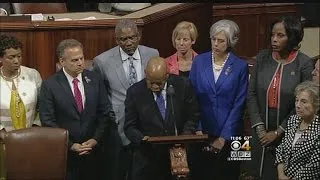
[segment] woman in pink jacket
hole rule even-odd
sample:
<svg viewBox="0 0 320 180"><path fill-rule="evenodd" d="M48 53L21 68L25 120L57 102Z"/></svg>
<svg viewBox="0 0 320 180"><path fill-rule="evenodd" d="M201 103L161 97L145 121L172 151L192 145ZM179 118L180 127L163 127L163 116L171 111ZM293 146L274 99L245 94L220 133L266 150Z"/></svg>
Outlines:
<svg viewBox="0 0 320 180"><path fill-rule="evenodd" d="M188 78L191 67L193 58L198 54L192 49L192 45L195 44L198 34L196 26L191 22L183 21L179 23L178 23L174 30L173 29L172 38L172 42L174 47L176 48L177 52L169 57L166 58L168 66L168 69L169 73L184 76Z"/></svg>

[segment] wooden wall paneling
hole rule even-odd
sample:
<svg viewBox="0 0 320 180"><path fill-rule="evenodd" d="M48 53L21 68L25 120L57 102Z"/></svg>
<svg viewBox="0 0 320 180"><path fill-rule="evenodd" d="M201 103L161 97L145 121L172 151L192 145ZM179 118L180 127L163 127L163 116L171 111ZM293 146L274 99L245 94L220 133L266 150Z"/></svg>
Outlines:
<svg viewBox="0 0 320 180"><path fill-rule="evenodd" d="M84 54L86 59L92 59L99 54L111 48L115 45L114 30L114 28L107 27L105 28L97 28L99 29L87 27L89 28L81 29L70 29L58 30L54 31L54 50L62 40L72 38L77 40L83 44L84 48Z"/></svg>
<svg viewBox="0 0 320 180"><path fill-rule="evenodd" d="M199 35L197 41L193 47L196 52L200 53L211 50L210 49L209 29L211 25L210 21L212 12L211 3L188 3L188 9L184 9L180 11L177 9L172 9L163 13L162 16L163 18L156 20L146 18L143 23L144 23L143 29L142 43L151 47L158 49L161 57L167 57L177 51L173 47L171 38L173 29L179 22L184 21L188 21L192 22L196 25ZM169 15L164 13L172 13Z"/></svg>
<svg viewBox="0 0 320 180"><path fill-rule="evenodd" d="M30 58L34 59L34 64L30 64L27 66L31 67L36 68L40 73L43 79L46 79L56 71L54 70L55 64L55 50L53 42L54 37L54 33L49 31L34 31L36 32L32 32L33 36L32 41L33 48L31 49L32 53L32 55Z"/></svg>

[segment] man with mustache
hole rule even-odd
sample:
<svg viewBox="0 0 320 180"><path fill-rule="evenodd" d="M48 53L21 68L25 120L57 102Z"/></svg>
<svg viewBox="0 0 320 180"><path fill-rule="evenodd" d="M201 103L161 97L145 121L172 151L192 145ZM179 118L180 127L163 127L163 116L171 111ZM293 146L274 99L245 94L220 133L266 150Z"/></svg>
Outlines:
<svg viewBox="0 0 320 180"><path fill-rule="evenodd" d="M107 156L105 160L107 164L106 171L106 175L108 179L119 180L124 180L128 178L130 179L131 159L132 154L129 140L124 133L123 129L124 119L124 103L127 89L133 84L143 79L145 75L144 70L148 60L154 56L159 56L158 50L140 45L139 44L141 36L135 23L129 19L122 19L117 24L115 28L115 35L117 46L101 54L94 58L93 69L96 72L101 75L105 83L106 88L110 94L109 94L116 117L117 128L118 132L111 130L111 134L106 135L106 154Z"/></svg>

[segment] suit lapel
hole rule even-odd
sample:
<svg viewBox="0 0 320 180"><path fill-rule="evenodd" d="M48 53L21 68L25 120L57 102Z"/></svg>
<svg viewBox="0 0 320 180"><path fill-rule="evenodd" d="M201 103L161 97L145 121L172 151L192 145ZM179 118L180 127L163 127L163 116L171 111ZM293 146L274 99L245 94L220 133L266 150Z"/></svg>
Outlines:
<svg viewBox="0 0 320 180"><path fill-rule="evenodd" d="M125 89L128 89L129 87L129 83L127 79L126 74L124 70L122 61L120 53L120 48L116 48L116 50L114 52L113 57L112 59L113 63L109 63L113 65L114 63L115 67L116 73L121 83Z"/></svg>
<svg viewBox="0 0 320 180"><path fill-rule="evenodd" d="M232 66L234 62L235 57L234 56L230 51L229 57L226 62L224 66L216 83L216 89L218 92L222 84L228 80L230 76L230 74L232 71Z"/></svg>
<svg viewBox="0 0 320 180"><path fill-rule="evenodd" d="M78 112L75 100L70 86L66 76L65 75L62 69L58 72L58 80L59 84L63 87L61 88L64 89L66 96L66 98L70 99L70 100L72 103L76 111Z"/></svg>
<svg viewBox="0 0 320 180"><path fill-rule="evenodd" d="M215 95L216 91L216 89L214 79L213 67L212 66L211 53L209 53L205 55L207 56L203 58L204 63L203 67L205 68L204 71L205 76L207 81Z"/></svg>
<svg viewBox="0 0 320 180"><path fill-rule="evenodd" d="M146 66L148 60L146 56L145 57L146 52L145 54L144 52L140 45L139 44L138 49L140 55L141 61L141 74L143 79L145 77L145 73L144 70Z"/></svg>
<svg viewBox="0 0 320 180"><path fill-rule="evenodd" d="M175 107L175 103L174 105L175 99L175 95L172 95L172 102L171 101L171 97L166 93L166 112L165 117L167 123L169 119L170 120L171 115L172 117L172 112L171 103L173 103L174 108ZM170 85L173 85L173 83L170 75L167 81L167 87L165 87L168 88ZM167 89L166 90L167 93Z"/></svg>
<svg viewBox="0 0 320 180"><path fill-rule="evenodd" d="M84 108L82 113L86 112L87 109L90 104L91 97L89 96L93 94L92 91L92 86L91 84L93 83L90 83L91 81L90 77L88 77L86 70L85 70L82 75L82 80L84 87L85 97L85 101Z"/></svg>

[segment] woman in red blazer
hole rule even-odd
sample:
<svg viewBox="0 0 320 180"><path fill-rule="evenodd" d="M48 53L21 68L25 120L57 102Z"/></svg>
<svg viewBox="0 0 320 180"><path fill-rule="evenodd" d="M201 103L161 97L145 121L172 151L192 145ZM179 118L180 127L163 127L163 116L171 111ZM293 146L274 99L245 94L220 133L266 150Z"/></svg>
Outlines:
<svg viewBox="0 0 320 180"><path fill-rule="evenodd" d="M191 22L183 21L179 23L178 23L174 30L173 29L172 38L172 42L174 47L176 48L177 52L169 57L166 58L168 66L168 69L169 73L188 77L191 67L193 58L198 54L192 49L192 45L195 44L198 34L196 26Z"/></svg>

